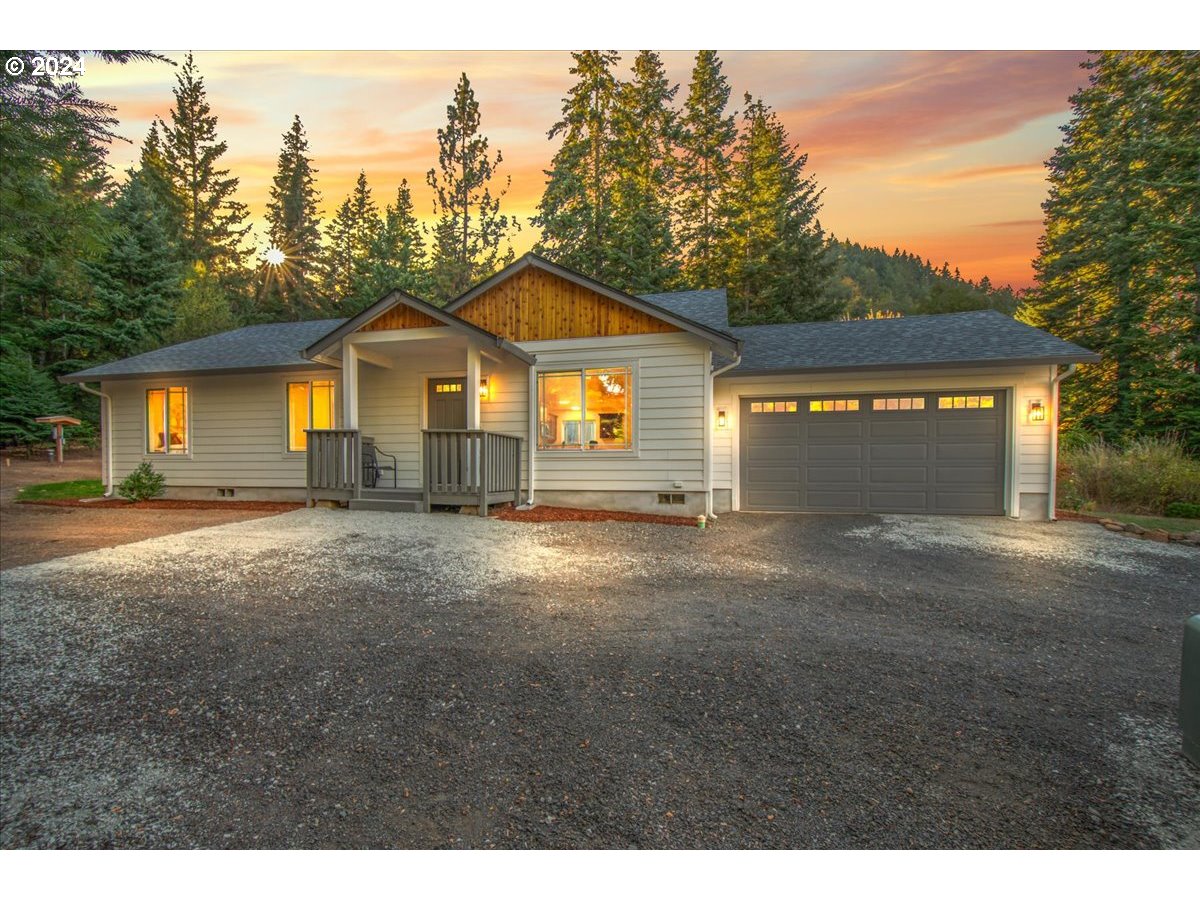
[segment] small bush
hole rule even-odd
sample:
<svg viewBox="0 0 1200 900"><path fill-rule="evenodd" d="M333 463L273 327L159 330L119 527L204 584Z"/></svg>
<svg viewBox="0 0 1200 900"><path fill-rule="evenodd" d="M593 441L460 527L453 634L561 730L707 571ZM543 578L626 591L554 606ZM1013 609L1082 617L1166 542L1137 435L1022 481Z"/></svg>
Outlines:
<svg viewBox="0 0 1200 900"><path fill-rule="evenodd" d="M1166 516L1172 518L1183 518L1200 519L1200 503L1183 501L1175 501L1167 505L1166 510Z"/></svg>
<svg viewBox="0 0 1200 900"><path fill-rule="evenodd" d="M165 475L155 472L150 462L143 462L121 481L117 488L117 493L122 497L131 501L139 501L146 500L161 496L165 491Z"/></svg>
<svg viewBox="0 0 1200 900"><path fill-rule="evenodd" d="M1175 502L1200 503L1200 461L1188 456L1180 442L1167 438L1148 437L1134 440L1122 449L1098 439L1078 446L1062 448L1060 456L1060 493L1063 508L1088 509L1162 515L1168 504Z"/></svg>

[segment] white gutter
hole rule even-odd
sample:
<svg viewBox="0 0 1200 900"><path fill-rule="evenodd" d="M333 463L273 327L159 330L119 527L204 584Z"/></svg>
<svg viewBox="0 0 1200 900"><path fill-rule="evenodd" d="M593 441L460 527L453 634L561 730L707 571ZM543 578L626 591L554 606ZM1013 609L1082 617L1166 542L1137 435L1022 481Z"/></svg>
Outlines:
<svg viewBox="0 0 1200 900"><path fill-rule="evenodd" d="M104 476L105 490L102 497L108 498L112 496L114 490L113 477L113 460L111 435L112 399L110 395L99 390L93 389L81 382L77 384L83 391L101 398L101 430L102 452L104 459ZM104 408L107 402L107 414Z"/></svg>
<svg viewBox="0 0 1200 900"><path fill-rule="evenodd" d="M707 519L715 520L716 516L713 511L712 467L712 434L714 426L713 417L715 413L713 406L713 383L715 378L739 365L743 359L740 352L731 363L709 373L705 383L705 398L704 405L706 412L706 420L704 446L704 475L705 513ZM711 361L711 350L707 357Z"/></svg>
<svg viewBox="0 0 1200 900"><path fill-rule="evenodd" d="M1059 387L1060 383L1075 373L1078 365L1072 362L1064 372L1057 373L1051 380L1051 427L1052 431L1050 444L1049 469L1048 517L1050 521L1056 521L1057 469L1058 446L1059 406Z"/></svg>

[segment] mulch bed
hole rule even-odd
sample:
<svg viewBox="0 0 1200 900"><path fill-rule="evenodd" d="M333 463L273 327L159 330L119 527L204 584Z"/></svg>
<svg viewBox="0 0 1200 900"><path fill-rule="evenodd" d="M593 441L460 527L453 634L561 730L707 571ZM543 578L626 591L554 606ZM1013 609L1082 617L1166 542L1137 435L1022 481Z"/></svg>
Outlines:
<svg viewBox="0 0 1200 900"><path fill-rule="evenodd" d="M532 522L580 522L613 521L632 522L695 527L696 521L694 517L671 516L615 511L569 508L538 505L529 510L519 510L509 507L495 511L492 517L507 521Z"/></svg>
<svg viewBox="0 0 1200 900"><path fill-rule="evenodd" d="M304 508L304 504L299 502L194 500L170 499L157 499L133 502L115 498L107 499L70 499L19 501L26 504L60 507L182 510L226 509L230 510L283 512Z"/></svg>
<svg viewBox="0 0 1200 900"><path fill-rule="evenodd" d="M1096 516L1067 510L1056 510L1056 518L1064 520L1086 522L1096 524L1100 524L1100 518Z"/></svg>

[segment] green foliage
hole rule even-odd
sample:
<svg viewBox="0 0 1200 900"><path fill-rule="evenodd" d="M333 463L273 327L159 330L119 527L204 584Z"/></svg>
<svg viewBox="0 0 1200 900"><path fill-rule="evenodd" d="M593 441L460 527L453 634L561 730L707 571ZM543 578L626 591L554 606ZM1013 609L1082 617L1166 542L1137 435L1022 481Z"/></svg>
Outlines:
<svg viewBox="0 0 1200 900"><path fill-rule="evenodd" d="M977 282L969 281L945 264L939 269L916 255L897 249L890 253L882 248L866 247L850 241L831 238L828 252L833 261L833 272L825 293L842 306L843 314L850 318L862 318L883 313L916 315L994 308L1011 316L1017 309L1018 299L1010 287L995 288L986 277Z"/></svg>
<svg viewBox="0 0 1200 900"><path fill-rule="evenodd" d="M542 232L536 251L567 267L606 282L618 283L613 271L613 185L616 174L614 119L619 85L611 70L619 61L619 55L611 51L585 51L571 53L574 64L569 71L578 78L562 102L562 116L547 133L550 140L563 139L547 173L547 183L533 222Z"/></svg>
<svg viewBox="0 0 1200 900"><path fill-rule="evenodd" d="M739 324L820 320L836 317L842 306L825 292L831 266L825 256L825 237L816 218L821 193L812 177L803 173L808 157L795 153L783 124L768 106L746 94L739 139L726 192L727 232L721 237L720 250L735 317Z"/></svg>
<svg viewBox="0 0 1200 900"><path fill-rule="evenodd" d="M726 111L731 89L721 70L723 65L713 50L698 52L682 116L680 196L679 203L679 241L684 257L685 282L692 288L725 288L726 270L721 258L723 237L727 234L726 215L723 204L730 177L731 155L738 133L735 117Z"/></svg>
<svg viewBox="0 0 1200 900"><path fill-rule="evenodd" d="M265 321L295 320L316 317L321 313L320 282L322 254L319 211L320 195L315 186L315 170L308 155L309 145L300 117L296 115L290 128L283 136L283 143L272 184L267 211L268 232L271 243L285 253L287 261L281 266L260 265L259 276L262 284L257 315Z"/></svg>
<svg viewBox="0 0 1200 900"><path fill-rule="evenodd" d="M1050 195L1045 204L1046 228L1036 265L1038 285L1020 311L1024 320L1104 354L1104 362L1085 367L1063 386L1063 420L1120 442L1138 434L1180 433L1192 452L1200 451L1200 132L1200 51L1126 51L1095 54L1084 66L1091 72L1088 86L1072 97L1073 116L1049 165Z"/></svg>
<svg viewBox="0 0 1200 900"><path fill-rule="evenodd" d="M1165 515L1169 517L1187 519L1200 519L1200 502L1176 501L1167 504L1165 511Z"/></svg>
<svg viewBox="0 0 1200 900"><path fill-rule="evenodd" d="M366 275L369 295L377 298L396 288L423 299L429 294L431 285L429 267L423 231L415 215L410 189L406 178L398 189L396 202L386 207L381 227L376 236L369 254L369 263Z"/></svg>
<svg viewBox="0 0 1200 900"><path fill-rule="evenodd" d="M46 483L26 486L19 490L17 496L18 501L24 502L46 500L79 499L99 497L103 495L103 482L98 479L83 479L71 481Z"/></svg>
<svg viewBox="0 0 1200 900"><path fill-rule="evenodd" d="M503 159L499 150L492 158L487 138L480 133L481 118L479 105L466 73L462 73L447 111L447 125L437 131L439 150L437 167L428 170L427 181L434 194L434 210L439 219L435 227L431 277L432 300L443 303L464 292L474 283L491 275L514 258L511 244L504 253L501 248L520 226L515 220L500 212L501 201L512 179L507 178L498 193L493 194L492 181Z"/></svg>
<svg viewBox="0 0 1200 900"><path fill-rule="evenodd" d="M53 379L46 372L36 368L29 354L0 339L0 445L43 443L48 440L48 426L34 421L35 417L67 413L69 408Z"/></svg>
<svg viewBox="0 0 1200 900"><path fill-rule="evenodd" d="M329 242L325 252L324 273L325 279L324 292L328 310L331 314L350 316L361 310L379 297L372 295L369 275L372 262L371 256L380 232L381 225L378 211L364 172L360 171L354 190L342 203L329 230Z"/></svg>
<svg viewBox="0 0 1200 900"><path fill-rule="evenodd" d="M152 499L161 496L165 493L165 475L156 472L150 462L142 462L125 477L117 486L117 492L121 497L134 502Z"/></svg>
<svg viewBox="0 0 1200 900"><path fill-rule="evenodd" d="M228 296L217 279L209 277L198 265L194 273L184 284L174 312L174 323L164 343L174 343L200 338L234 328L238 323Z"/></svg>
<svg viewBox="0 0 1200 900"><path fill-rule="evenodd" d="M1097 438L1081 446L1060 449L1059 490L1061 507L1071 509L1117 511L1162 515L1169 504L1176 502L1200 503L1200 461L1190 456L1181 442L1169 437L1143 437L1131 441L1122 449Z"/></svg>

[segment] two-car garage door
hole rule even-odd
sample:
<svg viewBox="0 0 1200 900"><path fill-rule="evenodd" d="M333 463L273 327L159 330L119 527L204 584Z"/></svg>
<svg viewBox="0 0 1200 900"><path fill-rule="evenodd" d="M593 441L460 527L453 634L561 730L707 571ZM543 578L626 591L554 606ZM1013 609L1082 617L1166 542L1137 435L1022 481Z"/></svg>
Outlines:
<svg viewBox="0 0 1200 900"><path fill-rule="evenodd" d="M954 391L812 396L780 396L743 399L740 413L741 509L770 511L891 512L958 514L1003 514L1006 433L1005 391L967 389Z"/></svg>

